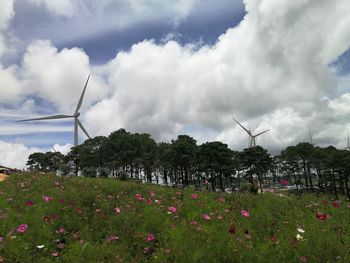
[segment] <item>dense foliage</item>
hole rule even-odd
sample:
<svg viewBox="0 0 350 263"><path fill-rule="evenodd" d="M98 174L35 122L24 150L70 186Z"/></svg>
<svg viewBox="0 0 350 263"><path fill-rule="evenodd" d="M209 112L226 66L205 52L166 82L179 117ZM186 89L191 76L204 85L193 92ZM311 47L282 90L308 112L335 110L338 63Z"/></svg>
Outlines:
<svg viewBox="0 0 350 263"><path fill-rule="evenodd" d="M110 178L59 177L47 174L30 174L24 173L20 175L11 175L7 181L0 183L0 262L7 262L131 262L270 262L350 262L350 204L344 201L332 201L325 195L306 194L301 196L287 196L277 193L267 193L256 195L238 193L233 194L201 192L190 189L181 190L149 184L143 184L135 182L123 182ZM188 164L191 158L187 158L181 165ZM225 168L219 172L224 176ZM204 169L217 169L213 166ZM224 147L219 144L214 148ZM210 155L202 158L211 159Z"/></svg>
<svg viewBox="0 0 350 263"><path fill-rule="evenodd" d="M338 199L340 194L350 199L349 183L350 163L350 152L346 150L339 150L333 147L321 148L308 143L300 143L294 146L290 146L283 150L280 155L272 157L266 150L259 146L245 149L241 152L233 151L226 144L216 141L198 145L195 139L187 135L180 135L169 143L156 143L152 137L148 134L131 133L121 129L112 133L108 137L100 136L87 140L82 144L74 148L65 156L59 153L35 153L29 156L28 165L33 171L56 171L64 175L81 174L87 177L116 177L123 180L128 179L133 179L162 184L171 184L181 187L193 185L199 188L216 189L235 191L248 189L252 192L262 191L280 186L281 180L288 183L290 188L298 190L308 190L331 193Z"/></svg>

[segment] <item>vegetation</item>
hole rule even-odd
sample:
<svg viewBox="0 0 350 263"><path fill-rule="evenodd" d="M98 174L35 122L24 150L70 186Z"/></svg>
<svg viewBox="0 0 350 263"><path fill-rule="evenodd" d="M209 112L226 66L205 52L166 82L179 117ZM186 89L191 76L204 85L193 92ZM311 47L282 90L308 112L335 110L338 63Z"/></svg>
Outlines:
<svg viewBox="0 0 350 263"><path fill-rule="evenodd" d="M237 193L233 194L217 193L205 191L199 192L189 188L184 190L134 182L123 182L110 178L59 177L54 175L34 173L30 174L24 173L19 175L11 175L8 180L0 184L0 261L5 262L171 262L329 262L350 262L350 204L344 201L333 201L326 195L307 194L300 196L287 196L276 193L267 193L256 195ZM224 160L230 159L226 147L219 143L201 145L203 151L200 160L205 164L202 171L216 171L218 176L226 177L226 168L217 169L215 165L211 165L211 156L203 154L212 147L227 154L220 157ZM189 149L187 159L179 160L177 169L186 169L194 163ZM192 147L192 142L186 138L186 142L181 147ZM141 159L139 165L145 165Z"/></svg>
<svg viewBox="0 0 350 263"><path fill-rule="evenodd" d="M316 147L308 143L300 143L294 146L290 146L283 150L280 155L272 157L266 150L259 146L245 149L241 152L233 151L225 144L221 142L208 142L198 146L195 139L187 135L180 135L169 143L156 143L149 134L131 133L121 129L112 133L108 137L100 136L87 140L82 144L74 148L65 156L59 153L35 153L29 156L28 164L32 171L56 171L64 175L78 175L79 170L84 177L115 177L123 180L128 179L134 179L149 182L175 185L179 187L195 186L199 189L237 191L248 189L252 192L263 191L281 186L281 180L287 183L291 189L323 192L333 194L337 200L340 196L345 196L350 200L349 180L350 168L350 152L346 150L339 150L331 146L326 148Z"/></svg>

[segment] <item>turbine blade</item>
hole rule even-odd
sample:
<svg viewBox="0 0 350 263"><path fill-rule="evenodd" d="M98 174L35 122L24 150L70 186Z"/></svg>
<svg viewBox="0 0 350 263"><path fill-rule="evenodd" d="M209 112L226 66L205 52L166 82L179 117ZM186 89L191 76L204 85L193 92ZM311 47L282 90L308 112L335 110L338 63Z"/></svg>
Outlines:
<svg viewBox="0 0 350 263"><path fill-rule="evenodd" d="M82 124L77 117L78 126L79 125L82 130L86 135L90 140L91 138L86 130Z"/></svg>
<svg viewBox="0 0 350 263"><path fill-rule="evenodd" d="M242 125L234 118L232 118L238 125L239 123L239 126L243 129L251 136L252 136L250 131L248 130Z"/></svg>
<svg viewBox="0 0 350 263"><path fill-rule="evenodd" d="M267 130L266 130L255 135L252 137L257 137L263 134L264 133L268 132L270 129L269 129Z"/></svg>
<svg viewBox="0 0 350 263"><path fill-rule="evenodd" d="M55 153L57 152L53 146L54 145L50 144L51 148L53 149Z"/></svg>
<svg viewBox="0 0 350 263"><path fill-rule="evenodd" d="M74 116L68 115L51 115L53 116L49 116L38 118L27 119L21 120L16 121L19 122L34 121L41 120L45 120L60 119L67 118L71 118Z"/></svg>
<svg viewBox="0 0 350 263"><path fill-rule="evenodd" d="M75 113L76 114L77 114L82 104L85 92L85 91L87 87L88 81L89 83L90 74L89 74L86 82L82 93L76 108Z"/></svg>

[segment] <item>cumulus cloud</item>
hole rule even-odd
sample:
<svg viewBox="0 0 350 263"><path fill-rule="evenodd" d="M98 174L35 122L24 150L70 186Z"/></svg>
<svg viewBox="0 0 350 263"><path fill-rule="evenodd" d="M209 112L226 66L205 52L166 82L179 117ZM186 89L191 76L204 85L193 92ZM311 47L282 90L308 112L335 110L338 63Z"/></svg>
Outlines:
<svg viewBox="0 0 350 263"><path fill-rule="evenodd" d="M38 148L32 147L34 148L29 148L22 144L16 143L9 143L1 141L0 142L0 150L1 148L0 155L0 165L6 166L19 169L25 169L26 167L25 165L28 159L28 157L31 153L40 151L40 149Z"/></svg>
<svg viewBox="0 0 350 263"><path fill-rule="evenodd" d="M73 113L80 97L82 91L87 79L88 74L92 73L90 67L89 58L82 49L77 48L58 50L48 41L39 40L34 42L28 47L23 59L21 70L22 76L25 80L27 89L36 95L52 103L60 111L70 111L65 114ZM84 99L84 107L107 96L108 92L108 88L101 77L93 75L90 80Z"/></svg>
<svg viewBox="0 0 350 263"><path fill-rule="evenodd" d="M6 48L6 43L4 34L9 25L10 22L14 15L14 13L13 4L14 0L4 0L0 1L0 58L5 51L7 47Z"/></svg>
<svg viewBox="0 0 350 263"><path fill-rule="evenodd" d="M122 126L131 131L144 131L152 133L159 140L171 138L181 131L185 132L188 124L197 124L206 129L215 130L218 134L217 138L222 138L236 148L241 146L237 133L237 127L233 130L231 117L235 116L254 128L260 128L258 122L263 123L264 128L272 128L271 133L265 135L264 144L276 148L306 138L308 124L314 125L321 138L320 128L333 118L324 112L329 111L328 105L320 100L333 92L337 85L336 69L328 66L350 47L350 21L347 15L350 10L350 2L342 0L335 3L327 1L303 1L271 0L245 0L247 14L242 22L222 35L214 46L198 47L194 45L182 46L176 42L170 41L164 44L157 44L152 41L146 40L133 46L129 52L120 52L107 66L109 75L108 82L113 91L113 95L93 106L85 115L89 128L97 134L107 134L112 130ZM340 101L333 101L341 108ZM328 136L336 135L330 130Z"/></svg>

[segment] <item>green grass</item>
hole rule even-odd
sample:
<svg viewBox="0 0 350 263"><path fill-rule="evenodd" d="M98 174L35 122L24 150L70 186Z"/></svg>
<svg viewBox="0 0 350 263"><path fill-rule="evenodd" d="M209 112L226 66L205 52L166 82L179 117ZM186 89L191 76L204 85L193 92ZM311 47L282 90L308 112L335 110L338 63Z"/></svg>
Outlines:
<svg viewBox="0 0 350 263"><path fill-rule="evenodd" d="M0 243L0 258L5 262L173 262L304 262L350 262L350 209L347 202L341 202L341 207L335 208L327 197L314 195L290 196L279 196L275 194L234 194L230 195L205 192L195 192L189 189L183 191L159 186L117 181L112 179L64 178L51 175L24 174L11 176L7 181L0 183L0 235L4 238ZM26 233L17 233L17 227L21 224L28 224ZM328 215L328 219L320 220L315 217L317 211ZM298 228L304 229L305 233L300 233L302 240L297 240ZM242 217L241 210L249 211L250 217ZM147 241L147 234L154 234L155 240ZM176 213L168 213L168 207L176 207ZM145 200L140 201L136 199L135 194L141 194ZM52 201L44 202L43 196L53 197ZM233 224L237 230L230 234L229 229ZM206 214L212 218L206 221L201 217ZM198 199L192 199L192 193L198 194ZM122 211L118 214L114 211L117 206ZM110 236L116 236L119 240L110 240ZM33 202L32 206L25 205L27 201ZM224 202L219 201L220 196L224 198ZM147 199L151 200L152 204L147 204Z"/></svg>

